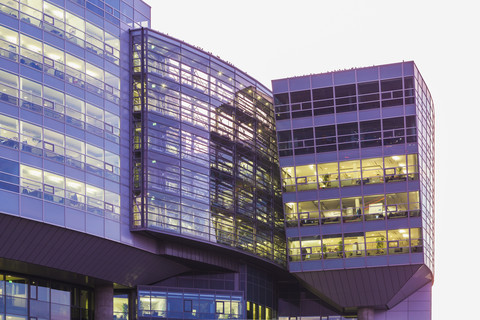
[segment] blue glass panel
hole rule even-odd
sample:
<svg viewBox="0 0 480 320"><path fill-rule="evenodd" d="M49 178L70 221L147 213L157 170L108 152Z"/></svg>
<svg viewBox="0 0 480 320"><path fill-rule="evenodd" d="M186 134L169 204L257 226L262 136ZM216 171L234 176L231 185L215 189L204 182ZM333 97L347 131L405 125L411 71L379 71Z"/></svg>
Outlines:
<svg viewBox="0 0 480 320"><path fill-rule="evenodd" d="M51 303L51 311L52 319L70 319L70 307L65 305L60 305Z"/></svg>
<svg viewBox="0 0 480 320"><path fill-rule="evenodd" d="M89 3L86 4L87 9L88 9L99 15L103 17L104 15L104 11L101 9Z"/></svg>
<svg viewBox="0 0 480 320"><path fill-rule="evenodd" d="M6 312L12 314L23 315L27 315L27 299L7 296L6 299Z"/></svg>
<svg viewBox="0 0 480 320"><path fill-rule="evenodd" d="M13 185L2 181L0 181L0 189L2 189L14 192L19 192L19 187L17 185Z"/></svg>
<svg viewBox="0 0 480 320"><path fill-rule="evenodd" d="M101 8L105 7L104 6L104 5L103 1L97 0L87 0L87 2L92 3Z"/></svg>
<svg viewBox="0 0 480 320"><path fill-rule="evenodd" d="M105 14L106 20L107 20L111 22L115 25L118 26L120 25L120 21L118 19L107 13Z"/></svg>
<svg viewBox="0 0 480 320"><path fill-rule="evenodd" d="M118 10L120 10L120 1L118 0L105 0L105 3L109 5Z"/></svg>
<svg viewBox="0 0 480 320"><path fill-rule="evenodd" d="M18 162L13 161L1 158L0 159L0 171L14 175L18 176L19 174L19 166Z"/></svg>
<svg viewBox="0 0 480 320"><path fill-rule="evenodd" d="M39 318L48 319L50 318L50 306L49 302L46 302L34 300L30 300L30 316Z"/></svg>

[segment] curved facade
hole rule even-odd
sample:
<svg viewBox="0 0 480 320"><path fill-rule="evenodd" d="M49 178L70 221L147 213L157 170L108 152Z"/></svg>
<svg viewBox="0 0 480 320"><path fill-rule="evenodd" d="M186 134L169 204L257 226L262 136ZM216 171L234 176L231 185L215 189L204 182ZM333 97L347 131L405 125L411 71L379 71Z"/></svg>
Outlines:
<svg viewBox="0 0 480 320"><path fill-rule="evenodd" d="M141 286L149 285L149 298L163 292L167 297L180 287L188 298L195 292L201 299L194 300L190 311L181 310L185 317L191 316L200 300L212 294L214 298L202 313L220 317L226 314L234 318L276 316L275 277L266 273L266 269L285 277L285 245L279 183L279 173L271 92L242 71L199 49L148 29L151 9L141 1L62 1L25 0L1 2L0 7L0 33L1 49L0 168L1 230L6 239L0 249L0 318L23 319L28 317L66 319L111 318L112 311L117 318L160 315L162 304L147 304ZM137 297L140 309L135 308Z"/></svg>
<svg viewBox="0 0 480 320"><path fill-rule="evenodd" d="M274 94L246 73L206 51L150 29L150 7L140 0L0 0L0 289L0 320L53 319L278 319L310 317L334 320L357 313L360 319L370 312L390 312L423 294L428 298L433 271L434 171L433 102L413 62L273 81ZM375 275L381 273L395 284L390 286ZM368 277L369 288L356 281Z"/></svg>
<svg viewBox="0 0 480 320"><path fill-rule="evenodd" d="M240 70L201 50L148 29L131 30L133 57L133 165L133 230L146 230L161 234L168 234L238 249L275 262L281 265L285 264L285 246L281 205L273 107L270 91Z"/></svg>

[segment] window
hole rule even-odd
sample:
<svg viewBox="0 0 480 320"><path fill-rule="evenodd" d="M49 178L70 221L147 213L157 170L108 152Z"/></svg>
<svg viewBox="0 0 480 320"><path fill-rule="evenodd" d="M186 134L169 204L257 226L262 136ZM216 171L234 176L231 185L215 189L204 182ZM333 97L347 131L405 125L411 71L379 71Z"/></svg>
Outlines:
<svg viewBox="0 0 480 320"><path fill-rule="evenodd" d="M360 160L353 160L351 161L343 161L339 163L340 167L341 183L342 187L347 186L356 185L360 185L361 183L360 178L361 180L361 176L360 174L361 170L360 165Z"/></svg>
<svg viewBox="0 0 480 320"><path fill-rule="evenodd" d="M40 97L42 96L42 85L38 83L22 78L21 79L21 90ZM23 98L30 101L32 99L25 95L21 98Z"/></svg>
<svg viewBox="0 0 480 320"><path fill-rule="evenodd" d="M192 312L192 300L184 300L184 312Z"/></svg>
<svg viewBox="0 0 480 320"><path fill-rule="evenodd" d="M9 86L16 88L18 88L18 76L12 74L4 71L2 70L0 70L0 82Z"/></svg>
<svg viewBox="0 0 480 320"><path fill-rule="evenodd" d="M311 101L310 91L308 90L304 91L290 92L291 103L295 103Z"/></svg>
<svg viewBox="0 0 480 320"><path fill-rule="evenodd" d="M333 98L333 88L331 87L326 87L328 88L324 88L314 89L312 90L313 98L313 100L316 100L329 99Z"/></svg>
<svg viewBox="0 0 480 320"><path fill-rule="evenodd" d="M358 83L357 85L358 89L358 93L359 95L373 93L378 93L379 91L379 86L378 81L376 81L374 82Z"/></svg>
<svg viewBox="0 0 480 320"><path fill-rule="evenodd" d="M335 87L335 96L336 98L340 97L351 96L356 95L356 89L354 84L350 85L338 86Z"/></svg>
<svg viewBox="0 0 480 320"><path fill-rule="evenodd" d="M45 22L49 24L54 25L54 19L53 17L46 14L45 13L43 18L44 22Z"/></svg>
<svg viewBox="0 0 480 320"><path fill-rule="evenodd" d="M275 105L289 104L289 98L288 93L284 93L282 94L278 94L274 95L274 101Z"/></svg>
<svg viewBox="0 0 480 320"><path fill-rule="evenodd" d="M215 306L216 311L215 313L219 314L223 314L224 312L224 302L222 301L216 301Z"/></svg>
<svg viewBox="0 0 480 320"><path fill-rule="evenodd" d="M45 185L44 186L44 191L48 193L54 194L54 188L53 186Z"/></svg>
<svg viewBox="0 0 480 320"><path fill-rule="evenodd" d="M295 141L308 139L312 139L313 137L313 128L306 128L304 129L299 129L293 130L293 137Z"/></svg>
<svg viewBox="0 0 480 320"><path fill-rule="evenodd" d="M384 80L381 81L381 86L382 92L396 90L402 89L402 79L400 78L396 79Z"/></svg>

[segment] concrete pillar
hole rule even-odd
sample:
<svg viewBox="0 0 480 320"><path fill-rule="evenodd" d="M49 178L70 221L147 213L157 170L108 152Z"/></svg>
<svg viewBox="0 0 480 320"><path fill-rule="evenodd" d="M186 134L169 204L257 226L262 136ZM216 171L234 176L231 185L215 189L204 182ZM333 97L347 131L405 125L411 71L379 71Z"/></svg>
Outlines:
<svg viewBox="0 0 480 320"><path fill-rule="evenodd" d="M375 312L373 308L360 308L359 307L357 316L358 320L374 320L374 318Z"/></svg>
<svg viewBox="0 0 480 320"><path fill-rule="evenodd" d="M113 319L113 299L114 295L113 284L109 285L100 285L96 287L94 292L95 296L94 317L95 320Z"/></svg>

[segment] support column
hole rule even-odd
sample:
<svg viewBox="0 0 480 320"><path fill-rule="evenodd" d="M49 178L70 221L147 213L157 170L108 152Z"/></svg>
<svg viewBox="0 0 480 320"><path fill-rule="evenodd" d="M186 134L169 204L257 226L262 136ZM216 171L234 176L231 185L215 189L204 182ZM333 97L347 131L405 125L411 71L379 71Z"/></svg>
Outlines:
<svg viewBox="0 0 480 320"><path fill-rule="evenodd" d="M94 319L97 320L109 319L113 319L113 299L114 295L113 284L109 285L100 285L95 288L95 306Z"/></svg>
<svg viewBox="0 0 480 320"><path fill-rule="evenodd" d="M374 318L375 312L373 308L368 308L364 307L366 308L360 308L359 307L357 316L358 320L374 320Z"/></svg>
<svg viewBox="0 0 480 320"><path fill-rule="evenodd" d="M129 296L129 319L137 319L137 311L136 306L137 296L137 292L138 291L134 290L130 292L128 296Z"/></svg>

